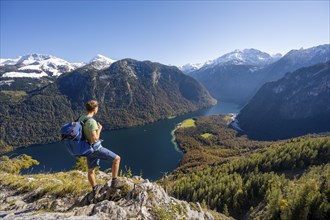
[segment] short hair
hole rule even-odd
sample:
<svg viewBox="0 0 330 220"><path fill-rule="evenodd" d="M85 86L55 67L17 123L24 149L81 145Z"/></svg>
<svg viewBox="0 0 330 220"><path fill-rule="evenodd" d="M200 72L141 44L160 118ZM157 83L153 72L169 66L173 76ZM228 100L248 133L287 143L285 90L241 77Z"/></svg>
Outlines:
<svg viewBox="0 0 330 220"><path fill-rule="evenodd" d="M87 112L92 112L97 106L98 108L98 102L95 100L91 100L89 101L85 104L85 105Z"/></svg>

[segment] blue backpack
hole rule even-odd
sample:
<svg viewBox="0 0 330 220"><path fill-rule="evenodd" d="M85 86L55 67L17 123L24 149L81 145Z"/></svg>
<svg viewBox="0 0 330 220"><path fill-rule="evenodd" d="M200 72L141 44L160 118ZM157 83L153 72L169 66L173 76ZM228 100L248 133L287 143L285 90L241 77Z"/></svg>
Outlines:
<svg viewBox="0 0 330 220"><path fill-rule="evenodd" d="M76 121L64 124L61 129L62 142L63 142L69 152L72 156L86 156L92 153L96 150L101 146L99 140L97 143L91 144L87 141L83 133L83 128L84 124L92 117L87 117L85 120L81 121L76 120Z"/></svg>

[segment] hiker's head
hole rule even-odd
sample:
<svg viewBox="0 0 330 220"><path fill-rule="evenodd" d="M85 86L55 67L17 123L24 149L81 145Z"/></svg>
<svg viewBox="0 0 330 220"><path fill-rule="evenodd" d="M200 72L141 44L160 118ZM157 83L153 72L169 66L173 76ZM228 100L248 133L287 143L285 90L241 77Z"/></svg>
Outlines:
<svg viewBox="0 0 330 220"><path fill-rule="evenodd" d="M91 100L87 102L85 106L86 106L86 111L89 113L94 112L96 114L98 110L98 102L95 100Z"/></svg>

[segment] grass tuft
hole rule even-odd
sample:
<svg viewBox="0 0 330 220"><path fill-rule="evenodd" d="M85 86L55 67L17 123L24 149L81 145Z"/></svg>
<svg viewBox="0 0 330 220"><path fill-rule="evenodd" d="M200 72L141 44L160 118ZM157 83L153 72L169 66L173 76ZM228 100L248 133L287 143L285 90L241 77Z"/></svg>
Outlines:
<svg viewBox="0 0 330 220"><path fill-rule="evenodd" d="M205 133L200 136L204 138L207 139L213 136L213 134L209 133Z"/></svg>
<svg viewBox="0 0 330 220"><path fill-rule="evenodd" d="M195 120L193 119L187 119L183 121L181 126L185 128L192 127L196 127Z"/></svg>

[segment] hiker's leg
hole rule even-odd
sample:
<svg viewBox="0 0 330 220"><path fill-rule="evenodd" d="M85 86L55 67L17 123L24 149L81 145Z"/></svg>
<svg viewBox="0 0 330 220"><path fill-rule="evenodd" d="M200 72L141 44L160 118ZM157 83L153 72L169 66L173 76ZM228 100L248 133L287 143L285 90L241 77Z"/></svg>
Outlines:
<svg viewBox="0 0 330 220"><path fill-rule="evenodd" d="M120 158L121 160L120 156L117 155L113 161L112 166L112 177L113 179L117 178L120 164Z"/></svg>
<svg viewBox="0 0 330 220"><path fill-rule="evenodd" d="M96 186L95 168L100 165L99 164L100 160L93 155L93 153L87 156L88 173L88 180L93 188L94 187Z"/></svg>
<svg viewBox="0 0 330 220"><path fill-rule="evenodd" d="M88 180L93 188L94 186L95 188L96 184L95 171L95 167L88 170Z"/></svg>
<svg viewBox="0 0 330 220"><path fill-rule="evenodd" d="M106 161L112 162L112 178L117 178L120 164L120 156L119 156L113 152L106 148L102 147L98 149L98 150L91 154L94 157L96 157L102 160L108 160Z"/></svg>

